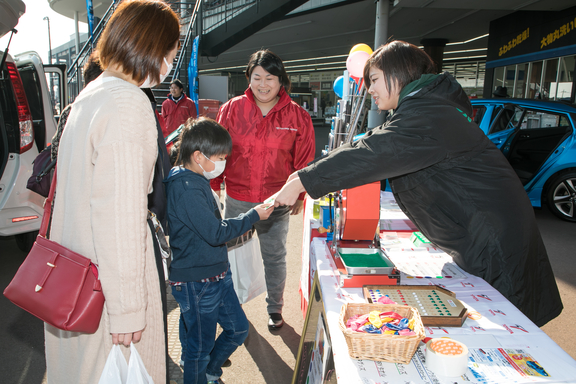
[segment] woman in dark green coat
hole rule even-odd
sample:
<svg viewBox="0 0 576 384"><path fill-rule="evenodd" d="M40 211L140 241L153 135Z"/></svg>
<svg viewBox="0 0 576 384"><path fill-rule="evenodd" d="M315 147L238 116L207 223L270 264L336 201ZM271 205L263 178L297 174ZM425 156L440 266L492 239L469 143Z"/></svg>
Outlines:
<svg viewBox="0 0 576 384"><path fill-rule="evenodd" d="M385 124L372 130L355 143L343 145L307 167L293 174L276 198L276 205L292 205L299 193L305 191L314 199L334 191L350 188L380 180L388 179L396 200L404 212L431 241L452 256L457 264L466 271L487 281L540 327L560 314L563 307L550 263L535 220L533 209L520 181L504 156L471 119L472 107L463 89L450 74L435 74L435 65L425 52L415 46L401 41L395 41L382 46L371 55L364 69L364 81L379 110L394 110Z"/></svg>

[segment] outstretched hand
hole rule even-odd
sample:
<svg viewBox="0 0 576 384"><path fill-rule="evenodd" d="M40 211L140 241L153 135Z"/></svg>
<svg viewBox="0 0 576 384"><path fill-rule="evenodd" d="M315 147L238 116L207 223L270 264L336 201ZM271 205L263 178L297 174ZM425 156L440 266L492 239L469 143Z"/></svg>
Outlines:
<svg viewBox="0 0 576 384"><path fill-rule="evenodd" d="M271 214L274 210L274 205L266 203L264 204L260 204L254 207L254 208L259 215L260 219L260 220L264 220L268 219Z"/></svg>
<svg viewBox="0 0 576 384"><path fill-rule="evenodd" d="M289 177L286 182L287 183L291 181L296 178L299 178L298 171L294 172L289 176Z"/></svg>
<svg viewBox="0 0 576 384"><path fill-rule="evenodd" d="M298 173L293 173L290 177L287 182L282 188L275 196L274 205L275 207L282 206L292 206L296 203L299 196L301 192L306 192L297 174Z"/></svg>

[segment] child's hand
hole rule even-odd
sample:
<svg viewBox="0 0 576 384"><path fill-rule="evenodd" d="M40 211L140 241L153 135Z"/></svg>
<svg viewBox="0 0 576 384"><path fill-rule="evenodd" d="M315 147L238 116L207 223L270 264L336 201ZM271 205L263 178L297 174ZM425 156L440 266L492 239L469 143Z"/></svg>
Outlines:
<svg viewBox="0 0 576 384"><path fill-rule="evenodd" d="M253 208L257 211L258 215L259 213L260 220L266 220L270 216L274 209L274 205L272 204L268 204L264 203L266 204L260 204Z"/></svg>

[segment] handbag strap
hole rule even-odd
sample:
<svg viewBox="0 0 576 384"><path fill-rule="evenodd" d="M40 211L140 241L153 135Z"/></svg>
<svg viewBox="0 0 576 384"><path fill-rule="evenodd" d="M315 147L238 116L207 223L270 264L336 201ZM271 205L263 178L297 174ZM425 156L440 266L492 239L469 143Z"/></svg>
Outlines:
<svg viewBox="0 0 576 384"><path fill-rule="evenodd" d="M39 232L39 236L46 237L48 227L52 210L52 204L54 197L56 187L57 175L57 166L54 167L54 172L49 193L49 195L46 199L44 203L44 212Z"/></svg>

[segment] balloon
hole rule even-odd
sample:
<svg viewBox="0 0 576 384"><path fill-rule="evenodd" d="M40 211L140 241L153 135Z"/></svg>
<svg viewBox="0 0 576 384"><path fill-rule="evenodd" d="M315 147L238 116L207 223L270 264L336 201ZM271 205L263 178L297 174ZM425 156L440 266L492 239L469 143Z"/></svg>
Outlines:
<svg viewBox="0 0 576 384"><path fill-rule="evenodd" d="M350 55L354 52L358 51L362 51L367 52L370 56L373 52L373 51L368 45L364 44L357 44L350 50L349 55Z"/></svg>
<svg viewBox="0 0 576 384"><path fill-rule="evenodd" d="M333 84L333 89L336 94L339 98L342 98L343 97L344 77L342 76L338 76L340 77L336 78Z"/></svg>
<svg viewBox="0 0 576 384"><path fill-rule="evenodd" d="M349 71L350 75L356 77L361 78L363 75L364 66L366 62L371 55L364 51L356 51L349 55L346 64L347 70Z"/></svg>

